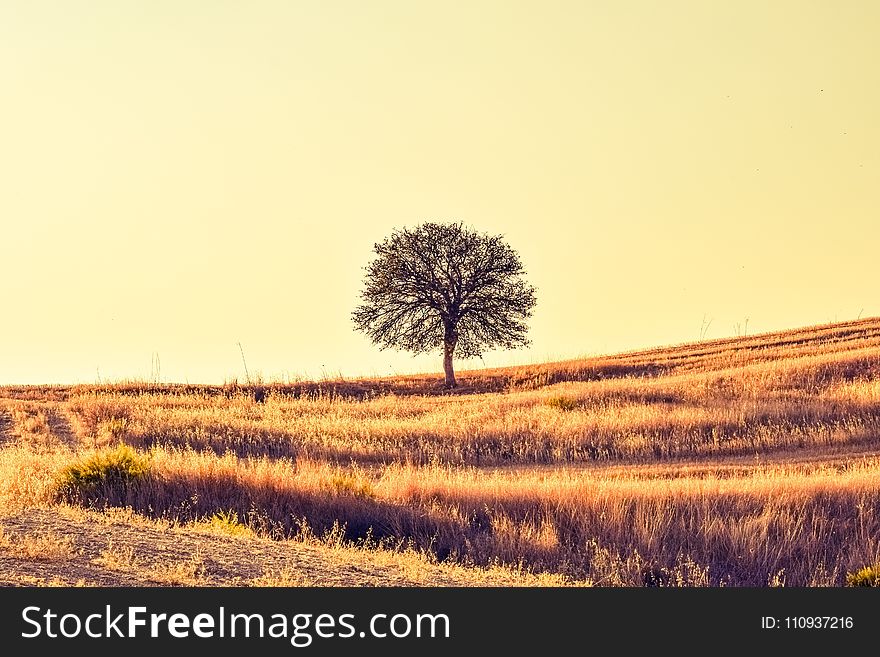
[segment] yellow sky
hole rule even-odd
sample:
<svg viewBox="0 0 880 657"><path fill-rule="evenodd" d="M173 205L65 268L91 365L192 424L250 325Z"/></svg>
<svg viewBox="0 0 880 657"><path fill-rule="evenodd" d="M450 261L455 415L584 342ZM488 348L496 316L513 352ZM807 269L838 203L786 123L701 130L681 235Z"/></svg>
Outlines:
<svg viewBox="0 0 880 657"><path fill-rule="evenodd" d="M440 357L381 352L353 330L349 318L372 245L397 227L427 220L460 219L484 231L503 233L521 254L538 293L530 350L487 354L487 365L534 361L693 340L710 318L708 337L729 336L748 318L750 332L879 314L877 250L880 245L880 2L865 1L391 2L60 1L3 0L0 14L0 383L75 382L150 376L153 354L159 354L162 380L211 382L244 375L237 343L243 344L249 368L267 378L440 370Z"/></svg>

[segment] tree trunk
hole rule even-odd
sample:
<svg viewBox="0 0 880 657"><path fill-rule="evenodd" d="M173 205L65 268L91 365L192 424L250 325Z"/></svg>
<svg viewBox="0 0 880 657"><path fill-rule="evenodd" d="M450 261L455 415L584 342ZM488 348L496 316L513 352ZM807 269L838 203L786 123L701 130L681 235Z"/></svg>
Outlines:
<svg viewBox="0 0 880 657"><path fill-rule="evenodd" d="M455 347L455 342L445 341L444 344L444 361L443 361L445 376L445 386L448 388L455 388L457 385L455 378L453 366L453 355Z"/></svg>

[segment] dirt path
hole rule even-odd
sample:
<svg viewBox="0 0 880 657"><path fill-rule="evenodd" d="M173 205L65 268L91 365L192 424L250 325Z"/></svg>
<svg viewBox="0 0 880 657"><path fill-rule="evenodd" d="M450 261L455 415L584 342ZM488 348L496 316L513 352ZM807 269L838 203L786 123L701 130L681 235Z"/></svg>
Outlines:
<svg viewBox="0 0 880 657"><path fill-rule="evenodd" d="M50 402L46 404L46 414L51 434L60 442L74 451L79 445L79 441L76 435L72 429L67 415L62 404L55 402Z"/></svg>
<svg viewBox="0 0 880 657"><path fill-rule="evenodd" d="M0 518L0 585L172 586L177 585L402 586L528 585L530 581L505 573L434 564L413 555L396 555L346 548L337 548L286 541L275 541L248 536L228 536L194 528L169 527L135 518L117 519L93 512L51 507L26 509Z"/></svg>
<svg viewBox="0 0 880 657"><path fill-rule="evenodd" d="M80 446L80 442L71 426L68 414L64 403L50 400L29 400L8 399L0 401L0 447L21 442L40 445L44 448L61 447L74 451Z"/></svg>

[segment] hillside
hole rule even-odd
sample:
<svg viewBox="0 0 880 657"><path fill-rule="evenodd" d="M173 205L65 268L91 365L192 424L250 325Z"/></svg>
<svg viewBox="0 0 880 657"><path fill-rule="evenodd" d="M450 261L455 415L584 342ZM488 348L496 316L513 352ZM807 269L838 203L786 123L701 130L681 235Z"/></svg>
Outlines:
<svg viewBox="0 0 880 657"><path fill-rule="evenodd" d="M373 378L335 379L289 383L271 383L249 384L237 381L221 385L189 384L162 384L138 381L101 385L0 386L3 396L14 398L46 398L62 400L75 393L115 391L124 394L156 393L220 395L251 394L255 389L290 397L325 395L352 398L367 398L385 394L407 395L468 394L528 389L566 381L585 381L632 376L641 377L696 370L717 369L729 364L746 365L765 361L803 357L877 347L880 343L880 318L866 318L858 321L835 323L749 336L708 340L602 356L511 367L460 371L457 375L460 385L455 391L444 390L440 374L423 374Z"/></svg>
<svg viewBox="0 0 880 657"><path fill-rule="evenodd" d="M0 387L0 527L0 559L9 583L68 581L114 584L159 577L155 583L501 584L692 585L841 585L854 570L880 563L880 518L873 513L880 500L880 318L740 338L702 342L588 359L461 373L462 388L448 395L431 376L276 385L176 386L137 382L103 386ZM111 477L96 485L61 473L68 467L97 464L108 469L137 466L122 486ZM60 557L34 561L45 551Z"/></svg>

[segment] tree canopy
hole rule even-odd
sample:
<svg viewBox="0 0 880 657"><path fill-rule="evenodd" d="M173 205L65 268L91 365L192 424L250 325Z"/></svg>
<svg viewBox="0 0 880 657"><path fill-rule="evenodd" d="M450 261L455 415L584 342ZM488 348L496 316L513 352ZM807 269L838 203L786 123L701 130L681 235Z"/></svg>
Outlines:
<svg viewBox="0 0 880 657"><path fill-rule="evenodd" d="M525 271L518 255L504 240L503 236L480 233L459 223L441 223L427 222L416 227L397 230L382 242L374 245L375 259L366 266L365 286L361 293L362 302L352 313L353 324L382 348L396 348L418 354L443 348L446 385L456 386L452 364L452 356L467 357L481 356L485 350L496 348L514 348L527 345L527 323L536 302L535 289L524 280Z"/></svg>

